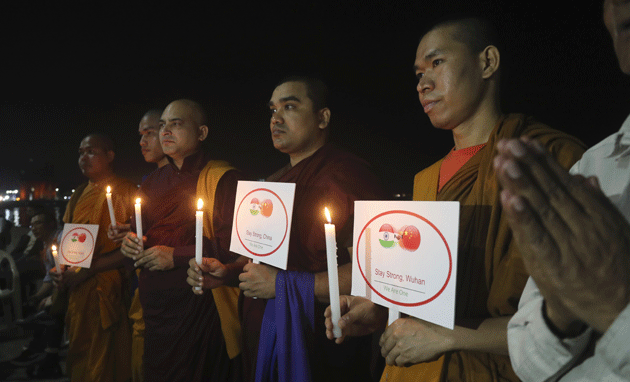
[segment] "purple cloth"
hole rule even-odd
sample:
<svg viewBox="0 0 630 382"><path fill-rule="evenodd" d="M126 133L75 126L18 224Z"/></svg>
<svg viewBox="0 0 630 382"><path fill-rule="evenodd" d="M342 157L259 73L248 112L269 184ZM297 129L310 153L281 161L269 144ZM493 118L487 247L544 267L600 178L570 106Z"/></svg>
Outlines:
<svg viewBox="0 0 630 382"><path fill-rule="evenodd" d="M314 274L305 272L279 271L276 278L276 297L268 301L264 315L261 330L256 370L256 382L311 382L311 376L306 334L314 332Z"/></svg>

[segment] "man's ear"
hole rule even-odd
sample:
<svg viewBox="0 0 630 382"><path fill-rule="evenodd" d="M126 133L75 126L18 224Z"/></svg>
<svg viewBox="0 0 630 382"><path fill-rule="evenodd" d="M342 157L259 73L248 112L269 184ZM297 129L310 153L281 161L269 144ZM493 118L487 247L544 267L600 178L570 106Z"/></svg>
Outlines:
<svg viewBox="0 0 630 382"><path fill-rule="evenodd" d="M492 78L492 75L498 71L500 64L500 54L498 49L494 45L489 45L480 53L479 57L484 79Z"/></svg>
<svg viewBox="0 0 630 382"><path fill-rule="evenodd" d="M206 125L203 125L199 126L199 135L198 139L201 141L203 141L207 138L208 134L208 128Z"/></svg>
<svg viewBox="0 0 630 382"><path fill-rule="evenodd" d="M331 112L328 108L322 108L318 113L319 118L320 122L319 124L319 128L323 130L324 129L328 126L329 122L330 122Z"/></svg>

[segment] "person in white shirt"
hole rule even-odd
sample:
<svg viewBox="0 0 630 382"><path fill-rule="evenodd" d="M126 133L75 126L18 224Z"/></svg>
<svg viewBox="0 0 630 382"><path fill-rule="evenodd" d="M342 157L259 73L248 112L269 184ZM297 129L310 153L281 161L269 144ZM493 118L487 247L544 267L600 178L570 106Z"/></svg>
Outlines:
<svg viewBox="0 0 630 382"><path fill-rule="evenodd" d="M504 188L500 198L531 277L521 297L518 311L508 323L508 342L511 362L517 375L525 381L630 381L630 224L630 115L619 131L588 150L567 174L533 141L525 139L499 142L499 154L495 159L498 180ZM623 73L630 74L630 1L604 0L604 21L612 37L616 54Z"/></svg>

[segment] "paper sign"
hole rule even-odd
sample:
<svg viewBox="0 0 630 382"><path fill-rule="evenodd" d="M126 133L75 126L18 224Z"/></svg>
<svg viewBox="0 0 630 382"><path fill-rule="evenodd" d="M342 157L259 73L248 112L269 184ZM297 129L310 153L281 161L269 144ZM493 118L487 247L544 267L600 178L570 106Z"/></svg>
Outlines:
<svg viewBox="0 0 630 382"><path fill-rule="evenodd" d="M375 303L448 328L453 329L455 308L455 288L457 269L457 252L459 221L459 202L377 201L356 201L355 205L352 294L366 297Z"/></svg>
<svg viewBox="0 0 630 382"><path fill-rule="evenodd" d="M288 257L288 248L295 189L295 183L258 182L239 181L237 188L230 248L231 251L253 259L286 270Z"/></svg>
<svg viewBox="0 0 630 382"><path fill-rule="evenodd" d="M75 266L85 268L90 268L93 256L96 240L98 233L99 225L89 224L65 224L61 237L59 255L59 263L71 266Z"/></svg>

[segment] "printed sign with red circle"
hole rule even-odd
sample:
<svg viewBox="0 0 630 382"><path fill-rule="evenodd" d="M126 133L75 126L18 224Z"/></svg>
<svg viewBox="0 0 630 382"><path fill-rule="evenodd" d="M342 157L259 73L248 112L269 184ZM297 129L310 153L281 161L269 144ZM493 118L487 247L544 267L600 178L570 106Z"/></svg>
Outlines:
<svg viewBox="0 0 630 382"><path fill-rule="evenodd" d="M285 269L288 255L288 248L293 200L295 184L287 183L257 182L242 182L238 185L230 250L259 261Z"/></svg>
<svg viewBox="0 0 630 382"><path fill-rule="evenodd" d="M419 306L430 302L439 296L445 289L452 277L453 261L450 247L440 230L430 221L424 217L412 212L401 210L392 210L377 215L365 224L358 237L355 255L359 270L367 285L372 291L387 301L400 306ZM406 263L413 262L424 262L423 251L420 247L421 238L441 243L443 247L439 248L431 247L434 254L431 258L433 275L431 285L427 288L427 278L417 277L423 273L415 274L409 272L410 268ZM371 240L372 251L381 252L387 261L380 262L373 260L369 269L361 253L365 253L365 244L361 245L362 240ZM399 229L394 229L387 221L401 221L407 223ZM407 292L391 293L394 288L401 289ZM383 235L365 233L385 232ZM373 275L369 278L365 274L369 272ZM434 256L437 251L442 256ZM435 264L436 260L441 264ZM385 229L381 231L384 225Z"/></svg>
<svg viewBox="0 0 630 382"><path fill-rule="evenodd" d="M65 224L59 247L59 260L61 264L89 268L91 264L98 232L98 225L84 224Z"/></svg>
<svg viewBox="0 0 630 382"><path fill-rule="evenodd" d="M452 328L454 321L455 286L457 270L457 246L459 223L459 202L359 201L355 205L352 288L352 294L367 297L376 303L443 326Z"/></svg>

